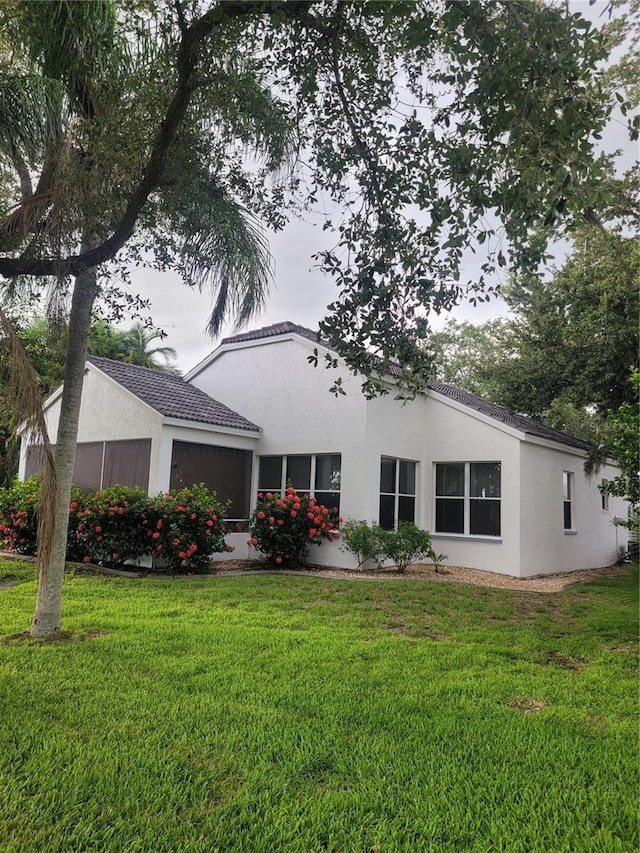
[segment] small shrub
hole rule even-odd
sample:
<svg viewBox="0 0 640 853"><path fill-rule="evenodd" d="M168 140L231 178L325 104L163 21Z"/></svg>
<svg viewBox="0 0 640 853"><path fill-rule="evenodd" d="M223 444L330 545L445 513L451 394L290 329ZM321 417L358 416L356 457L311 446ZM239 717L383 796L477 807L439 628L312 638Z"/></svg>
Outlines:
<svg viewBox="0 0 640 853"><path fill-rule="evenodd" d="M252 515L249 544L265 555L268 563L279 568L294 568L301 565L305 562L310 545L320 545L323 539L331 542L339 536L338 528L339 522L327 507L319 504L310 495L299 495L293 487L289 487L283 497L278 493L259 493L256 509Z"/></svg>
<svg viewBox="0 0 640 853"><path fill-rule="evenodd" d="M446 559L445 555L436 554L432 547L430 534L413 523L405 521L400 521L396 530L381 530L384 555L396 565L398 572L404 572L408 566L419 561L428 560L434 563L437 571L438 565Z"/></svg>
<svg viewBox="0 0 640 853"><path fill-rule="evenodd" d="M3 548L25 555L35 555L37 550L37 511L39 503L41 487L40 480L36 475L24 482L16 481L8 488L0 488L0 544Z"/></svg>
<svg viewBox="0 0 640 853"><path fill-rule="evenodd" d="M362 570L366 562L373 561L379 569L385 558L384 545L380 535L381 528L374 522L371 526L365 521L349 519L344 524L341 530L341 537L344 544L344 549L355 555L358 564L356 570Z"/></svg>
<svg viewBox="0 0 640 853"><path fill-rule="evenodd" d="M433 549L429 533L418 527L412 522L400 521L396 530L386 530L374 522L370 525L364 521L348 520L343 527L342 536L346 550L354 554L358 562L357 570L361 570L366 560L373 560L379 568L386 559L395 563L398 572L404 572L408 566L422 560L434 562L436 573L440 564L446 559L446 555L436 553Z"/></svg>

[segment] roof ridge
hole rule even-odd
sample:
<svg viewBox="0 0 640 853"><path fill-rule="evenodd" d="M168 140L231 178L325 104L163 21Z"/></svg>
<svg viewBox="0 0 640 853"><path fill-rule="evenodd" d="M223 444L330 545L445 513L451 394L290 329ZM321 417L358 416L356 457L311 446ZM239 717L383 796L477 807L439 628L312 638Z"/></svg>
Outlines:
<svg viewBox="0 0 640 853"><path fill-rule="evenodd" d="M221 340L219 346L227 344L261 340L282 335L294 333L327 347L333 349L332 345L325 341L320 336L320 332L291 321L285 320L245 332L241 332L235 335L227 336Z"/></svg>

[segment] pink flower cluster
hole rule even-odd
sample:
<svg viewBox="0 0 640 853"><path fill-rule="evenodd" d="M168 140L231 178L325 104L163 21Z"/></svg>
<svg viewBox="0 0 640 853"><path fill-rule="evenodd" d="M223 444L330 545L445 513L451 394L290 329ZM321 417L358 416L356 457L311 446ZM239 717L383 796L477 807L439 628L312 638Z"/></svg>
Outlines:
<svg viewBox="0 0 640 853"><path fill-rule="evenodd" d="M259 492L256 509L252 517L251 536L247 543L264 554L269 562L278 566L297 566L304 562L309 544L320 544L322 540L331 541L339 537L338 525L343 521L334 517L328 508L316 502L315 498L307 494L299 494L291 485L283 495L270 492Z"/></svg>

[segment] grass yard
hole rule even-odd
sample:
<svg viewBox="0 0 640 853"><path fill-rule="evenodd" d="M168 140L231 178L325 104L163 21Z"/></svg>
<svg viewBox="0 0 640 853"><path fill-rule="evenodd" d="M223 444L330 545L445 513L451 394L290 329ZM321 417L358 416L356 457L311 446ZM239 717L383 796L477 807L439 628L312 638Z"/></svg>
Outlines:
<svg viewBox="0 0 640 853"><path fill-rule="evenodd" d="M15 636L30 625L36 588L30 564L0 563L0 580L11 576L21 582L0 589L0 843L1 853L119 851L230 853L467 853L611 853L638 850L637 612L617 579L576 586L550 596L423 581L369 582L268 575L179 581L72 576L65 582L65 626L72 639L48 644Z"/></svg>

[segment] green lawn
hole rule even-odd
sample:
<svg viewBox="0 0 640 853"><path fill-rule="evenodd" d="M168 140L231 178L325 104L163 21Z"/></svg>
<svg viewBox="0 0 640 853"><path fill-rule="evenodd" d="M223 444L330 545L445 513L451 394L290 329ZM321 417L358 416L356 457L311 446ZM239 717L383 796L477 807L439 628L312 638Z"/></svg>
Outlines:
<svg viewBox="0 0 640 853"><path fill-rule="evenodd" d="M30 625L35 593L32 566L0 563L0 577L14 576L22 582L0 591L0 849L1 853L111 851L281 853L354 853L503 851L507 853L607 853L637 850L637 617L619 579L577 586L555 595L534 595L424 581L366 582L269 575L180 581L76 576L65 582L65 626L72 638L51 644L16 637Z"/></svg>

